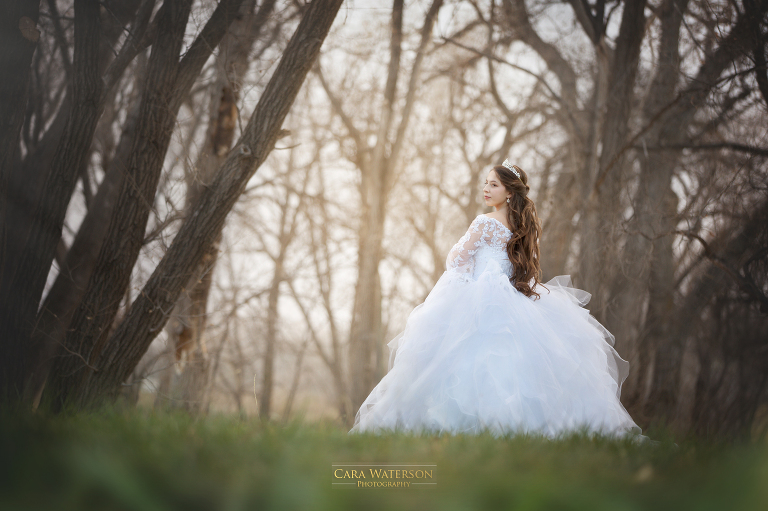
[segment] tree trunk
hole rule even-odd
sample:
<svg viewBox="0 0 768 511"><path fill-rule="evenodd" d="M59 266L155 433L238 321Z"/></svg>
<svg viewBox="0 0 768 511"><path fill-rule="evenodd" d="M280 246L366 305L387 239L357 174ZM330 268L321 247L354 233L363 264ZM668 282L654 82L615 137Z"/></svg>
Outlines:
<svg viewBox="0 0 768 511"><path fill-rule="evenodd" d="M309 337L303 343L296 356L294 372L291 385L282 414L282 423L284 424L288 422L292 409L293 404L299 385L302 372L302 365L305 353L309 343Z"/></svg>
<svg viewBox="0 0 768 511"><path fill-rule="evenodd" d="M386 190L385 185L388 168L385 152L394 111L401 56L404 0L394 0L392 15L392 33L390 41L390 58L384 94L386 104L377 131L377 138L372 157L367 161L361 160L359 165L362 177L361 191L362 209L358 243L358 272L350 333L350 377L352 406L356 411L375 384L378 365L377 355L382 340L381 325L381 294L378 270L380 261L384 219L382 214Z"/></svg>
<svg viewBox="0 0 768 511"><path fill-rule="evenodd" d="M26 358L26 344L29 340L49 269L58 245L68 204L81 170L85 164L101 109L102 80L99 71L99 50L101 35L101 23L99 5L89 0L77 0L75 4L75 41L72 84L73 104L77 106L69 117L66 127L53 159L53 166L45 181L41 195L32 210L32 229L23 245L18 266L5 264L0 289L0 334L8 348L3 358L15 367L15 375L2 386L5 399L18 399L22 397L24 380L29 362ZM2 371L10 377L11 371Z"/></svg>
<svg viewBox="0 0 768 511"><path fill-rule="evenodd" d="M577 171L573 170L566 172L562 172L558 177L552 192L558 200L557 207L551 209L544 221L542 227L542 239L540 240L541 268L544 275L542 280L546 281L555 276L566 273L566 263L570 252L574 230L572 221L578 209L578 190L576 186Z"/></svg>
<svg viewBox="0 0 768 511"><path fill-rule="evenodd" d="M275 351L277 340L278 303L281 283L283 279L285 249L281 251L275 261L275 265L272 282L268 295L267 322L265 341L265 346L262 369L262 384L259 405L259 417L266 422L270 418L274 385L274 371ZM285 211L280 223L285 223ZM281 224L281 230L285 226Z"/></svg>
<svg viewBox="0 0 768 511"><path fill-rule="evenodd" d="M581 286L593 294L589 309L599 320L604 321L606 301L606 274L615 260L614 252L618 244L616 229L621 215L622 189L625 178L625 158L622 151L627 139L634 94L633 92L641 45L645 34L644 0L625 2L619 34L611 63L606 105L607 112L600 139L602 146L599 162L597 182L592 181L595 193L586 199L584 215L581 219L581 245L578 275L581 281Z"/></svg>
<svg viewBox="0 0 768 511"><path fill-rule="evenodd" d="M37 27L40 0L27 0L12 2L3 2L0 8L0 91L0 293L11 277L6 270L15 267L17 260L9 251L9 243L12 239L8 232L7 212L8 208L10 179L13 168L17 166L20 159L19 146L21 129L24 123L30 79L30 67L40 33ZM5 402L17 401L21 397L25 367L24 343L17 330L21 325L13 324L8 328L0 322L2 351L0 362L0 401ZM0 297L0 307L5 309L8 301ZM6 319L3 311L0 315L0 321Z"/></svg>
<svg viewBox="0 0 768 511"><path fill-rule="evenodd" d="M365 224L360 226L358 252L358 277L355 289L355 298L353 312L353 320L350 332L350 380L352 405L354 410L358 410L376 383L379 370L379 358L378 353L381 349L383 335L381 329L381 286L378 268L381 257L381 234L382 228L378 226L380 215L377 207L378 212L365 215L363 220Z"/></svg>
<svg viewBox="0 0 768 511"><path fill-rule="evenodd" d="M620 270L613 282L610 296L617 301L610 320L610 328L618 340L628 344L632 340L636 350L641 327L643 303L651 292L651 313L673 310L669 300L659 297L671 293L667 288L674 283L674 268L671 260L658 257L662 252L661 244L653 257L652 240L655 236L672 230L661 223L675 223L676 205L668 195L671 191L671 172L677 159L668 168L669 153L652 152L649 157L640 156L641 168L636 195L633 202L635 215L631 224L621 259ZM656 116L674 102L679 78L679 40L681 23L689 0L666 0L659 10L661 30L656 71L643 107L642 120L644 126L652 126L646 137L652 146L660 142L661 126L654 123ZM645 381L645 371L649 366L649 349L641 349L638 353L638 363L633 364L635 375L627 389L629 396L628 402L636 402L640 397L642 387L639 383ZM657 264L655 278L649 281L649 271ZM660 278L670 278L667 282L659 282ZM667 218L661 221L662 214Z"/></svg>
<svg viewBox="0 0 768 511"><path fill-rule="evenodd" d="M84 296L109 226L109 221L122 184L135 135L139 111L137 102L129 111L115 154L97 192L59 271L54 283L48 292L38 314L29 349L30 365L25 386L25 401L32 404L33 409L37 407L49 372L54 359L59 353L66 334L66 330L76 309Z"/></svg>
<svg viewBox="0 0 768 511"><path fill-rule="evenodd" d="M0 91L0 219L5 219L5 210L8 199L8 190L11 170L20 158L19 149L20 135L26 111L32 59L40 34L36 26L38 21L40 0L25 0L24 1L4 2L0 6ZM6 223L0 221L0 269L5 263ZM15 379L3 366L0 376L4 382Z"/></svg>

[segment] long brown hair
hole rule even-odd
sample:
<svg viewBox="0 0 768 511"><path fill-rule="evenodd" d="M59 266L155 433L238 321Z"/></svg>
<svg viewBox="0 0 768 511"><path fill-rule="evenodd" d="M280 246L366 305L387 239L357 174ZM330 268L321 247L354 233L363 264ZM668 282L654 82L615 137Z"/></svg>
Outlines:
<svg viewBox="0 0 768 511"><path fill-rule="evenodd" d="M527 184L528 180L527 174L517 165L512 166L520 173L520 178L507 168L503 166L494 166L493 169L504 187L512 196L509 200L507 209L508 221L513 234L507 244L507 253L514 269L513 277L509 279L516 289L528 297L535 295L540 299L540 294L534 290L534 286L541 283L541 272L539 258L539 240L542 232L541 225L533 200L527 196L530 188ZM529 283L533 278L533 286Z"/></svg>

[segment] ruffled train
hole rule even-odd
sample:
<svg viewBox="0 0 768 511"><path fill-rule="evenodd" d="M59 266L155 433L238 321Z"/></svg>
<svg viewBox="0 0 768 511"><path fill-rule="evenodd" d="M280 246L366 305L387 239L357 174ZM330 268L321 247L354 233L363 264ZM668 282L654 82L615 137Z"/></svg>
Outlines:
<svg viewBox="0 0 768 511"><path fill-rule="evenodd" d="M390 351L389 371L371 392L358 411L350 433L366 431L380 432L386 430L437 433L479 433L487 429L495 436L511 433L539 434L551 438L579 429L614 436L633 435L637 441L649 441L620 402L621 387L628 374L629 364L614 349L614 336L585 309L592 294L571 286L570 275L557 276L536 289L541 299L528 298L513 287L498 264L493 260L475 280L451 271L445 272L424 302L415 308L408 318L405 329L388 344Z"/></svg>

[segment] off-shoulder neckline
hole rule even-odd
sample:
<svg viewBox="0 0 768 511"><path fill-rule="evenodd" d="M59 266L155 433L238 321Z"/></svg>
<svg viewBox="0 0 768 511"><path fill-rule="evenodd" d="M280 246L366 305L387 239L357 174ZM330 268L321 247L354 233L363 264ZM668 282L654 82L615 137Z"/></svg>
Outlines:
<svg viewBox="0 0 768 511"><path fill-rule="evenodd" d="M511 233L512 233L511 229L507 228L501 221L486 214L482 214L479 216L483 216L487 218L495 221L500 225L507 231Z"/></svg>

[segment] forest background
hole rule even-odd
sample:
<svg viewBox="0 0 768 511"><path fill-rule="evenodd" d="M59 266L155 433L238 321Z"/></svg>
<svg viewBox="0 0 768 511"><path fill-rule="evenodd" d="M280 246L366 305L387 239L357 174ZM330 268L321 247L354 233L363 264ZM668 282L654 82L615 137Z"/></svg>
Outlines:
<svg viewBox="0 0 768 511"><path fill-rule="evenodd" d="M0 10L3 55L0 59L0 236L0 394L4 403L57 410L89 408L119 398L148 406L185 408L195 415L214 409L284 421L296 414L335 418L343 428L387 369L387 345L444 271L445 255L476 215L483 212L480 189L488 169L508 157L526 170L544 230L540 243L543 280L570 273L576 286L591 293L590 312L616 336L616 348L632 369L622 388L622 402L643 429L656 422L704 435L760 435L766 433L768 356L768 180L766 175L768 86L765 56L768 1L636 0L631 1L417 0L412 1L142 0L5 2Z"/></svg>

